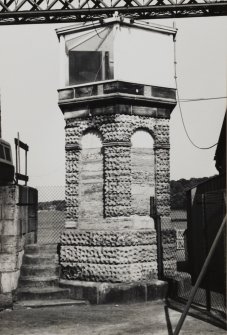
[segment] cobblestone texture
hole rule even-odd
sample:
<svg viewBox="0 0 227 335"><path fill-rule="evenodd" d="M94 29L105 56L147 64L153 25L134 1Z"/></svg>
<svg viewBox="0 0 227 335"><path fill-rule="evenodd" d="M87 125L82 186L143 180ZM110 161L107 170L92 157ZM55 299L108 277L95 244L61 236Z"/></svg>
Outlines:
<svg viewBox="0 0 227 335"><path fill-rule="evenodd" d="M115 283L120 282L133 282L152 279L157 278L157 262L149 262L129 264L92 264L68 262L62 262L62 275L64 279L77 280L82 280L87 281L88 277L90 281L106 282L111 282Z"/></svg>
<svg viewBox="0 0 227 335"><path fill-rule="evenodd" d="M142 231L135 230L131 230L123 231L125 230L117 231L95 231L73 230L66 230L61 237L61 244L64 245L90 246L102 246L100 247L109 246L117 247L122 246L129 246L150 245L154 245L156 242L156 234L155 230L140 230Z"/></svg>
<svg viewBox="0 0 227 335"><path fill-rule="evenodd" d="M132 183L137 186L136 176L145 184L148 177L150 185L155 188L158 212L161 216L161 220L170 221L169 170L169 119L134 115L114 114L100 115L71 119L66 119L66 197L67 219L78 222L81 206L85 214L92 207L88 197L92 200L93 192L81 197L81 180L82 162L81 141L84 134L96 132L101 140L102 144L103 164L103 216L99 220L104 224L110 219L122 217L122 223L134 214L149 216L149 203L143 208L136 210L132 208L132 198L134 208L138 202L144 203L144 195L137 200L132 195ZM85 280L121 282L147 279L157 275L156 253L156 236L155 231L150 232L141 230L125 232L124 231L116 232L106 224L107 231L66 230L61 237L61 262L64 278ZM152 186L152 174L148 173L132 174L132 158L131 137L138 130L148 131L154 140L155 182ZM170 256L170 250L173 251L174 239L170 241L164 237L164 265L168 262L167 271L175 271L175 262ZM90 213L87 219L91 216L91 224L94 219ZM147 245L151 246L150 255L148 251ZM93 172L89 164L89 173ZM145 195L149 190L144 188ZM133 190L138 190L135 185ZM146 196L151 197L150 193Z"/></svg>

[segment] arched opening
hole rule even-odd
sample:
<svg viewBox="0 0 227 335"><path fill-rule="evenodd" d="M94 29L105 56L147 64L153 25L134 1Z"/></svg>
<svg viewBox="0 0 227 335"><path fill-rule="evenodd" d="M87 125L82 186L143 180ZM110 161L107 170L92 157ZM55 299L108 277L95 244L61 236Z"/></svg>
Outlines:
<svg viewBox="0 0 227 335"><path fill-rule="evenodd" d="M86 224L87 225L93 225L98 222L103 218L103 163L102 144L101 137L98 131L92 131L87 132L81 139L82 151L81 159L80 178L80 191L79 214L79 219L80 225Z"/></svg>
<svg viewBox="0 0 227 335"><path fill-rule="evenodd" d="M99 130L91 129L87 131L86 131L82 137L81 139L81 143L82 149L97 149L101 150L102 145L101 134L97 131Z"/></svg>
<svg viewBox="0 0 227 335"><path fill-rule="evenodd" d="M154 164L154 141L151 135L145 130L137 130L132 136L131 141L132 145L131 154L132 180L132 210L134 215L149 216L150 214L150 197L154 196L155 192Z"/></svg>

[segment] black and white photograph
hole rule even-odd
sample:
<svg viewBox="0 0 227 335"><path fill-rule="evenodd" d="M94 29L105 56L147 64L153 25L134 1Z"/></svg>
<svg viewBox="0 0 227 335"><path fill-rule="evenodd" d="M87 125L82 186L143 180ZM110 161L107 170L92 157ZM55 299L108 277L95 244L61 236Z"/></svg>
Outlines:
<svg viewBox="0 0 227 335"><path fill-rule="evenodd" d="M0 335L195 335L226 334L226 249L226 123L227 99L227 0L0 0Z"/></svg>

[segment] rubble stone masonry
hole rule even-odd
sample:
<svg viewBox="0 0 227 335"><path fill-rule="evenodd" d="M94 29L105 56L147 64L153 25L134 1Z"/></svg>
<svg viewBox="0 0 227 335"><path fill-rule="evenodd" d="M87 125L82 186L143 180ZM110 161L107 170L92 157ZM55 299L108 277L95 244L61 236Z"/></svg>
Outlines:
<svg viewBox="0 0 227 335"><path fill-rule="evenodd" d="M37 195L36 190L28 187L16 185L0 186L0 309L6 307L11 307L13 300L13 296L17 286L20 273L20 269L24 252L24 245L27 243L34 243L36 238L37 218ZM32 189L32 195L35 195L35 199L34 206L28 206L29 194Z"/></svg>
<svg viewBox="0 0 227 335"><path fill-rule="evenodd" d="M157 277L157 249L156 232L153 219L149 215L149 206L150 196L155 195L156 199L157 210L161 217L163 236L164 274L172 274L176 269L176 261L173 256L175 249L175 237L174 232L171 228L170 213L169 166L169 114L163 114L163 109L152 107L145 107L145 113L142 106L113 105L109 104L104 107L75 108L76 112L66 117L66 197L67 215L66 228L61 237L61 254L62 278L71 280L111 282L131 282L151 280ZM148 159L148 149L134 150L131 145L131 138L138 129L148 132L154 141L154 148L149 151L153 157ZM96 134L101 140L101 146L100 151L82 147L82 138L87 133ZM140 197L132 192L132 186L138 185L144 185L144 193ZM141 166L134 169L140 156ZM153 194L149 193L149 185L153 187ZM153 165L146 167L146 161ZM64 107L59 104L63 111Z"/></svg>

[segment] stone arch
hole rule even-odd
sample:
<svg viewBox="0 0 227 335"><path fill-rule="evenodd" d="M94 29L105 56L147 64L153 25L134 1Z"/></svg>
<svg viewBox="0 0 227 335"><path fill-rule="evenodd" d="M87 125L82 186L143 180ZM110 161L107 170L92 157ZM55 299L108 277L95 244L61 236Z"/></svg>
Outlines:
<svg viewBox="0 0 227 335"><path fill-rule="evenodd" d="M86 226L91 227L98 223L102 220L103 216L103 162L102 141L102 137L100 133L97 129L89 128L84 131L80 141L81 147L81 155L80 178L80 190L79 213L79 223L80 227Z"/></svg>
<svg viewBox="0 0 227 335"><path fill-rule="evenodd" d="M153 128L155 127L147 125L146 126L144 125L140 125L139 128L137 124L136 126L132 128L131 136L131 140L134 134L139 132L143 132L150 135L153 140L154 142L155 140L155 132Z"/></svg>
<svg viewBox="0 0 227 335"><path fill-rule="evenodd" d="M99 127L89 126L82 131L80 141L81 146L87 146L88 143L91 142L93 138L94 142L92 146L90 146L95 148L95 144L99 145L98 144L98 143L102 145L103 141L103 137L101 131L97 128ZM87 143L85 143L86 138L88 139ZM91 140L91 141L89 141L89 137Z"/></svg>
<svg viewBox="0 0 227 335"><path fill-rule="evenodd" d="M150 131L147 130L147 128L137 128L133 133L131 139L131 158L132 180L132 211L134 215L149 216L150 214L150 197L155 196L155 170L154 147L154 140L152 136Z"/></svg>
<svg viewBox="0 0 227 335"><path fill-rule="evenodd" d="M132 146L138 145L136 146L139 148L153 148L154 144L154 138L153 131L148 128L144 127L140 127L135 129L134 129L132 134L131 137L131 142Z"/></svg>

